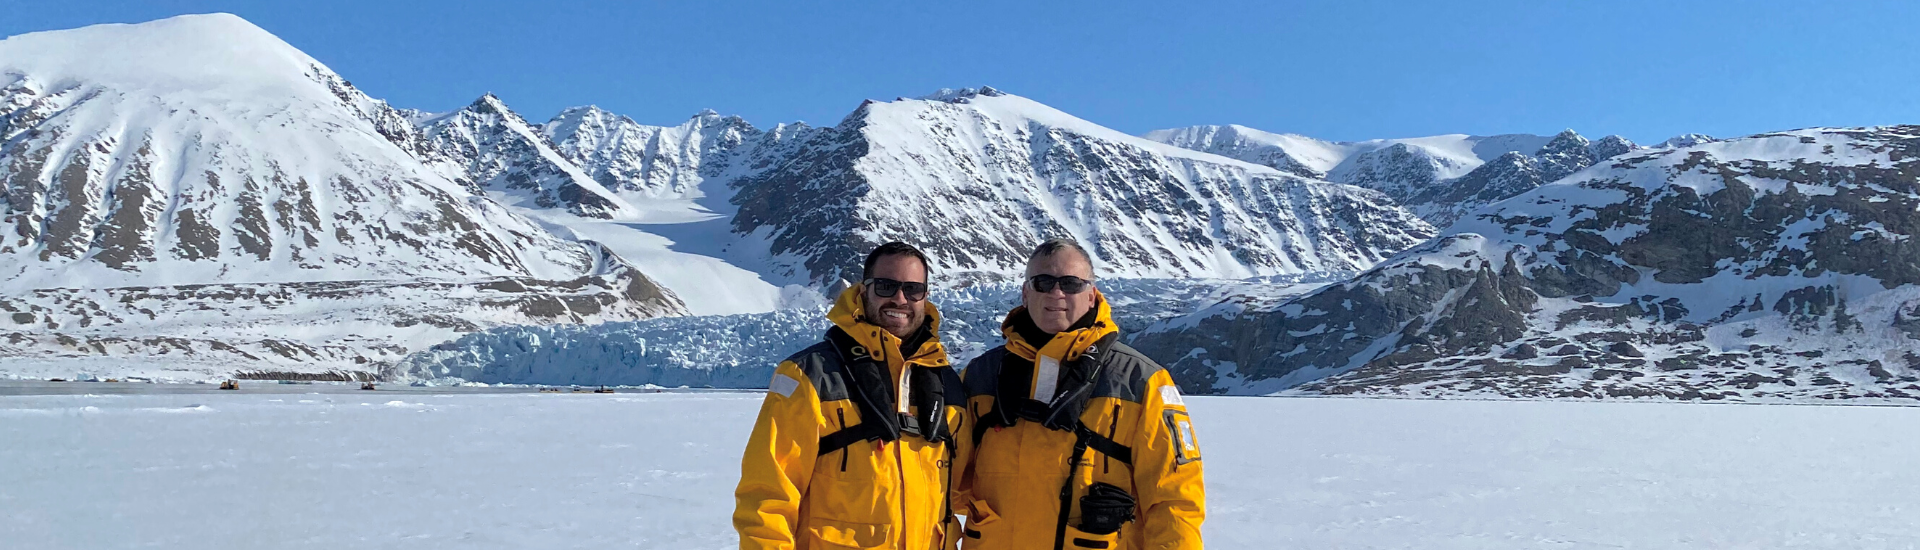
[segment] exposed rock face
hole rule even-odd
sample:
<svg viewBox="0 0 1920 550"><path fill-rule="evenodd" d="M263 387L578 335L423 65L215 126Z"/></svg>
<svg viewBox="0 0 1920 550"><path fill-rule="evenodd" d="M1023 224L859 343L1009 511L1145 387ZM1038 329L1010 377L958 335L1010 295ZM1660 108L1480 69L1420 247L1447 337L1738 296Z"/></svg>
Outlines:
<svg viewBox="0 0 1920 550"><path fill-rule="evenodd" d="M1569 129L1556 136L1539 150L1530 155L1510 152L1479 166L1464 176L1421 188L1411 195L1396 197L1423 218L1439 226L1450 225L1468 213L1490 204L1516 196L1584 169L1601 160L1629 152L1638 147L1621 136L1609 136L1599 141L1591 142Z"/></svg>
<svg viewBox="0 0 1920 550"><path fill-rule="evenodd" d="M1640 147L1622 136L1610 135L1598 141L1592 142L1588 147L1591 156L1596 162L1631 152Z"/></svg>
<svg viewBox="0 0 1920 550"><path fill-rule="evenodd" d="M1405 143L1399 143L1380 149L1358 154L1334 170L1328 177L1333 180L1378 190L1397 200L1416 195L1448 179L1448 175L1466 172L1473 168L1470 161L1436 154L1429 149Z"/></svg>
<svg viewBox="0 0 1920 550"><path fill-rule="evenodd" d="M1402 198L1406 204L1424 219L1443 224L1450 224L1466 212L1534 189L1545 183L1546 170L1535 157L1513 152L1509 152L1480 166L1465 176L1447 183L1423 187L1416 194Z"/></svg>
<svg viewBox="0 0 1920 550"><path fill-rule="evenodd" d="M599 245L554 235L474 190L517 177L503 172L481 180L450 179L432 167L454 158L416 131L404 114L364 95L319 63L236 16L208 15L17 36L0 42L0 266L0 295L16 324L0 357L41 359L91 353L135 357L169 348L127 344L76 347L60 342L185 338L198 353L234 344L227 336L175 322L211 302L193 296L270 295L224 311L234 326L301 334L311 347L330 337L323 325L355 326L407 317L391 311L433 300L418 315L455 312L475 326L532 320L547 322L634 319L685 311L679 300ZM379 290L323 307L337 316L301 319L297 305L329 285ZM595 296L597 314L527 312L517 301L561 300L561 296ZM499 280L523 281L525 287L574 289L519 292L514 300L482 298L463 288ZM557 187L541 188L542 195L590 214L607 203ZM380 345L405 347L419 343L399 337Z"/></svg>
<svg viewBox="0 0 1920 550"><path fill-rule="evenodd" d="M1685 399L1782 396L1920 398L1920 364L1908 364L1906 352L1920 345L1906 326L1920 299L1920 127L1904 127L1813 130L1763 135L1684 148L1642 149L1473 214L1439 238L1350 280L1274 307L1210 311L1152 329L1134 345L1162 357L1181 357L1170 366L1190 390L1244 392L1380 393L1421 395L1652 396ZM1519 346L1550 351L1531 358Z"/></svg>
<svg viewBox="0 0 1920 550"><path fill-rule="evenodd" d="M436 148L447 155L458 169L452 176L468 179L480 187L530 199L532 206L544 209L562 209L577 216L608 219L635 215L635 209L603 186L555 149L548 139L493 95L487 94L465 108L427 121L421 126L421 135Z"/></svg>
<svg viewBox="0 0 1920 550"><path fill-rule="evenodd" d="M1593 147L1593 143L1571 130L1566 130L1559 134L1551 141L1533 155L1542 169L1541 179L1548 182L1557 180L1583 168L1593 165L1597 159Z"/></svg>
<svg viewBox="0 0 1920 550"><path fill-rule="evenodd" d="M708 109L677 127L648 126L592 106L569 108L541 127L541 132L553 142L560 154L590 173L595 181L623 196L653 198L687 198L700 196L700 182L711 179L728 180L764 168L785 151L780 145L794 141L812 129L803 124L783 125L764 132L736 116L722 116Z"/></svg>
<svg viewBox="0 0 1920 550"><path fill-rule="evenodd" d="M682 314L676 298L630 267L620 267L610 272L565 280L507 277L453 281L353 281L215 284L90 289L48 288L0 298L0 362L9 359L71 365L62 374L111 366L117 362L161 361L179 378L229 376L238 371L297 373L339 372L377 374L385 365L433 343L495 326L573 324L645 319ZM316 329L330 334L319 339L309 335Z"/></svg>
<svg viewBox="0 0 1920 550"><path fill-rule="evenodd" d="M1466 213L1567 176L1607 158L1631 152L1639 147L1618 135L1591 142L1570 129L1552 137L1515 134L1492 136L1455 135L1359 142L1327 142L1296 135L1274 134L1237 126L1198 126L1151 132L1145 137L1165 143L1273 167L1290 172L1378 190L1439 228L1449 225Z"/></svg>
<svg viewBox="0 0 1920 550"><path fill-rule="evenodd" d="M1203 155L1114 132L1031 101L989 89L952 91L935 98L864 104L838 126L816 131L777 167L740 180L734 231L766 238L773 258L790 258L776 273L820 285L839 279L857 280L860 274L843 271L874 245L898 238L918 243L940 262L935 272L958 278L997 278L1019 272L1031 247L1048 236L1073 236L1090 246L1104 276L1243 276L1359 270L1431 235L1431 228L1371 191L1303 178L1214 156Z"/></svg>

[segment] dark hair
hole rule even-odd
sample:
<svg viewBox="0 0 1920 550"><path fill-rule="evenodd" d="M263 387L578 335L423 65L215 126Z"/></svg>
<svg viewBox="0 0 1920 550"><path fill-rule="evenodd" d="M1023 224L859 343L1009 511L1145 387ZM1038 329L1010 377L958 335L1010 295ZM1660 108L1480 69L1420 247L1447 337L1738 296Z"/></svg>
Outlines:
<svg viewBox="0 0 1920 550"><path fill-rule="evenodd" d="M881 245L875 249L866 257L861 278L871 278L875 266L879 259L886 256L903 255L908 255L920 260L927 275L930 279L932 272L930 262L925 254L916 247L901 241L893 241Z"/></svg>
<svg viewBox="0 0 1920 550"><path fill-rule="evenodd" d="M1090 254L1076 241L1070 238L1062 237L1048 238L1038 245L1029 256L1027 262L1030 267L1033 262L1042 258L1051 257L1063 250L1070 250L1081 256L1088 264L1090 274L1092 273L1094 265Z"/></svg>

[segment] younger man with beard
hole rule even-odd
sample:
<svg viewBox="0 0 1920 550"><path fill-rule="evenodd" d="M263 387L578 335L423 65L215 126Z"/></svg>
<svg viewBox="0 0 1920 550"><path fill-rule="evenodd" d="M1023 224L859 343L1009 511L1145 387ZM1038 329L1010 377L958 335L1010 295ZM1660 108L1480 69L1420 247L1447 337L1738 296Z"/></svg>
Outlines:
<svg viewBox="0 0 1920 550"><path fill-rule="evenodd" d="M866 258L863 281L842 292L828 316L833 324L822 341L779 363L744 454L733 519L743 549L873 548L931 550L953 548L959 533L949 498L953 482L949 472L956 451L954 434L962 425L966 395L938 337L939 313L927 299L930 267L923 253L906 243L892 242L877 248Z"/></svg>
<svg viewBox="0 0 1920 550"><path fill-rule="evenodd" d="M1205 514L1201 455L1183 399L1164 368L1120 342L1107 302L1094 286L1091 257L1072 240L1056 239L1043 242L1029 258L1021 305L1006 316L1002 330L1007 342L971 362L963 374L969 395L970 449L963 456L960 493L967 517L962 547L968 550L1101 549L1201 550L1200 526Z"/></svg>

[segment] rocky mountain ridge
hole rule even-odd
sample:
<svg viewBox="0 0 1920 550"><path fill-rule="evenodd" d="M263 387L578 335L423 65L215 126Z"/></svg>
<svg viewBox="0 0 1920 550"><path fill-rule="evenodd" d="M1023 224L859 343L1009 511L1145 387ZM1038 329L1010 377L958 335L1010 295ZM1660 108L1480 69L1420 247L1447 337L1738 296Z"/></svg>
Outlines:
<svg viewBox="0 0 1920 550"><path fill-rule="evenodd" d="M304 301L331 312L342 326L379 326L458 310L470 326L567 320L636 319L685 312L677 298L602 246L556 235L479 193L474 182L446 178L432 165L448 159L399 112L361 93L320 63L236 16L208 15L15 36L0 42L0 215L10 234L0 246L0 286L11 325L0 339L0 358L59 362L154 354L215 366L237 357L225 351L245 346L327 348L326 337L234 335L176 322L217 301L235 304L223 312L235 325L298 326L313 322L289 316ZM363 335L356 351L317 357L311 368L343 369L454 333L419 329L388 336ZM408 313L383 298L402 294L433 304ZM593 303L592 312L526 305L577 299Z"/></svg>
<svg viewBox="0 0 1920 550"><path fill-rule="evenodd" d="M1522 134L1487 136L1450 135L1360 142L1329 142L1291 134L1276 134L1236 125L1187 127L1150 132L1144 137L1181 147L1218 154L1302 175L1379 190L1437 227L1446 227L1465 213L1560 178L1605 159L1640 148L1619 135L1591 142L1570 129L1551 137ZM1668 142L1677 144L1693 138L1684 136Z"/></svg>
<svg viewBox="0 0 1920 550"><path fill-rule="evenodd" d="M1129 136L991 87L943 91L928 98L864 103L837 126L816 130L782 165L742 180L732 202L740 208L732 223L736 233L765 237L783 275L816 282L858 277L844 268L858 263L859 252L891 238L918 242L938 260L940 272L980 281L1018 273L1026 252L1046 236L1073 236L1089 246L1103 272L1111 276L1239 278L1266 275L1358 270L1431 235L1431 228L1368 190L1315 180Z"/></svg>
<svg viewBox="0 0 1920 550"><path fill-rule="evenodd" d="M1351 279L1281 303L1223 302L1205 311L1156 326L1134 344L1156 356L1180 358L1169 365L1189 390L1243 393L1381 394L1414 396L1607 397L1694 399L1920 398L1920 240L1920 127L1807 129L1628 153L1470 214L1439 237Z"/></svg>

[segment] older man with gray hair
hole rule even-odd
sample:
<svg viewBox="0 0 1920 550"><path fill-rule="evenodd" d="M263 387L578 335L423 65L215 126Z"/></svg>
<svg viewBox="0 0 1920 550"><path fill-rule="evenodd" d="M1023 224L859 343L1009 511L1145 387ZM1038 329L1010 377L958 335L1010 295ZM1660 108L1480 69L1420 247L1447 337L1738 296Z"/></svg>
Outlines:
<svg viewBox="0 0 1920 550"><path fill-rule="evenodd" d="M969 395L970 440L963 450L958 498L968 516L961 547L972 550L1055 548L1134 549L1201 549L1200 527L1205 515L1201 454L1182 396L1163 367L1122 343L1108 303L1095 286L1093 257L1074 240L1056 238L1041 243L1028 258L1021 305L1008 314L1001 328L1007 342L972 361L962 375Z"/></svg>

